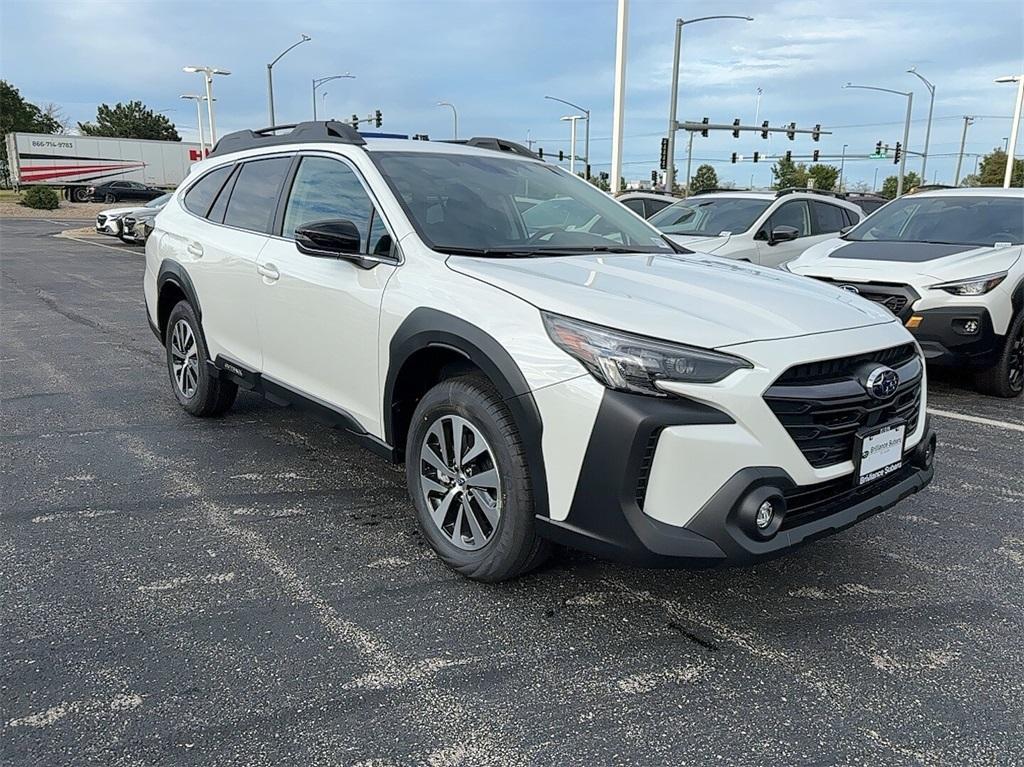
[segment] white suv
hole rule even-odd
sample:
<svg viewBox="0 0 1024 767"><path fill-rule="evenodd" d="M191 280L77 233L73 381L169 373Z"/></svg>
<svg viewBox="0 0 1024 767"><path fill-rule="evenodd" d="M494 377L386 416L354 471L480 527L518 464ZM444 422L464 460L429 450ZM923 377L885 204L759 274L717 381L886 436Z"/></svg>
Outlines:
<svg viewBox="0 0 1024 767"><path fill-rule="evenodd" d="M979 390L1000 397L1021 396L1024 386L1024 190L978 188L929 191L907 195L886 205L850 232L814 246L786 267L794 273L815 277L883 304L905 324L918 341L929 364L972 370Z"/></svg>
<svg viewBox="0 0 1024 767"><path fill-rule="evenodd" d="M698 251L776 268L797 257L811 245L833 237L843 229L858 223L865 217L861 209L831 193L804 189L787 189L777 192L717 191L695 194L664 209L650 217L649 222L675 242Z"/></svg>
<svg viewBox="0 0 1024 767"><path fill-rule="evenodd" d="M478 138L463 144L367 138L341 123L302 123L286 134L244 131L223 137L208 160L195 164L146 243L145 297L153 330L164 345L174 395L189 413L205 417L227 411L239 386L309 409L406 468L410 496L423 534L446 564L471 577L495 581L522 573L542 561L551 540L646 564L736 561L764 557L848 526L923 488L932 479L935 438L925 416L925 372L918 346L887 310L850 293L781 272L677 251L652 227L593 186L505 141ZM570 199L590 208L597 220L586 232L556 225L527 228L522 208L549 199Z"/></svg>

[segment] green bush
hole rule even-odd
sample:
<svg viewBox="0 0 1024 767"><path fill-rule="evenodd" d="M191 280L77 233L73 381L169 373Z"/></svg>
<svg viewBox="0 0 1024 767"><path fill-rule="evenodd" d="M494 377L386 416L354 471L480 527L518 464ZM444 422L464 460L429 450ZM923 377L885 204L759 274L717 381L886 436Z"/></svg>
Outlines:
<svg viewBox="0 0 1024 767"><path fill-rule="evenodd" d="M59 195L51 187L31 187L24 192L22 196L21 204L31 208L45 210L53 210L58 208L60 203Z"/></svg>

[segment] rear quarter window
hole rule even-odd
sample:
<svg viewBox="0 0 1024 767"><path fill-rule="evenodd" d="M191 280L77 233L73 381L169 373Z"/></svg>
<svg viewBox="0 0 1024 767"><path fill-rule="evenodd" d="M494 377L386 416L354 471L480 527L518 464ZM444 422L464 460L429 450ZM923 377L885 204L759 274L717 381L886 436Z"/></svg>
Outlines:
<svg viewBox="0 0 1024 767"><path fill-rule="evenodd" d="M195 182L185 194L183 201L184 206L191 212L202 217L206 217L212 203L232 170L233 166L227 165L212 170Z"/></svg>

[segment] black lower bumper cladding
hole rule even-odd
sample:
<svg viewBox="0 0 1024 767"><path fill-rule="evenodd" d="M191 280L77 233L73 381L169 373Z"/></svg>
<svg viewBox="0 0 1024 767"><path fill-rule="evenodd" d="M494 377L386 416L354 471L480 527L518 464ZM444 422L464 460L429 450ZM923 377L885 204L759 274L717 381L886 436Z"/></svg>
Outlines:
<svg viewBox="0 0 1024 767"><path fill-rule="evenodd" d="M663 428L677 425L734 423L728 415L709 406L681 399L657 399L607 390L601 404L581 470L569 515L564 522L538 516L540 531L552 540L611 559L648 567L706 566L728 562L739 563L772 557L796 545L830 535L882 511L924 488L933 479L934 432L927 424L921 442L906 457L905 467L884 480L857 489L851 476L814 486L800 486L780 467L750 467L739 471L701 508L685 529L649 518L641 508L642 496L636 489L646 485L649 443ZM750 499L766 497L792 498L793 513L767 541L751 532L748 523Z"/></svg>
<svg viewBox="0 0 1024 767"><path fill-rule="evenodd" d="M1003 345L1004 337L995 332L989 310L984 307L941 307L913 313L921 318L920 322L911 332L920 345L928 363L943 366L959 366L982 367L994 364Z"/></svg>

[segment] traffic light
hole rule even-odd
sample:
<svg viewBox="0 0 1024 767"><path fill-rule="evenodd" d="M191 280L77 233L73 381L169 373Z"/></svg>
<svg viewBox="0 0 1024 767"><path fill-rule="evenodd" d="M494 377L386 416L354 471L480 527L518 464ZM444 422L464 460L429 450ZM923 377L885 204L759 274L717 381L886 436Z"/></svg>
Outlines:
<svg viewBox="0 0 1024 767"><path fill-rule="evenodd" d="M543 160L544 156L544 152L543 148L538 147L537 154L539 159Z"/></svg>
<svg viewBox="0 0 1024 767"><path fill-rule="evenodd" d="M787 150L785 154L785 158L786 162L791 162L792 158L792 152Z"/></svg>
<svg viewBox="0 0 1024 767"><path fill-rule="evenodd" d="M660 169L667 170L668 162L668 138L661 138L660 163Z"/></svg>
<svg viewBox="0 0 1024 767"><path fill-rule="evenodd" d="M740 119L736 118L733 122L733 129L732 134L734 138L739 138L740 134L739 128L740 124Z"/></svg>
<svg viewBox="0 0 1024 767"><path fill-rule="evenodd" d="M375 127L380 128L382 125L382 115L381 110L377 109L374 116L374 123Z"/></svg>
<svg viewBox="0 0 1024 767"><path fill-rule="evenodd" d="M769 134L768 127L769 129L769 121L766 120L762 122L762 128L761 135L762 139L767 139Z"/></svg>
<svg viewBox="0 0 1024 767"><path fill-rule="evenodd" d="M731 156L731 163L736 164L738 160L738 156L736 152L733 152Z"/></svg>
<svg viewBox="0 0 1024 767"><path fill-rule="evenodd" d="M707 127L700 131L703 137L707 137L709 134ZM705 116L702 120L702 124L707 125L709 124L709 118Z"/></svg>
<svg viewBox="0 0 1024 767"><path fill-rule="evenodd" d="M902 151L902 147L901 142L896 142L894 154L894 158L893 163L897 165L901 157Z"/></svg>
<svg viewBox="0 0 1024 767"><path fill-rule="evenodd" d="M755 151L752 158L754 163L757 163L759 160L759 152Z"/></svg>
<svg viewBox="0 0 1024 767"><path fill-rule="evenodd" d="M658 171L656 170L652 170L651 173L651 180L653 184L656 184L658 180Z"/></svg>
<svg viewBox="0 0 1024 767"><path fill-rule="evenodd" d="M816 124L812 132L812 141L818 142L820 138L821 128L821 124Z"/></svg>
<svg viewBox="0 0 1024 767"><path fill-rule="evenodd" d="M788 125L786 135L789 140L795 140L795 135L796 125L793 121Z"/></svg>
<svg viewBox="0 0 1024 767"><path fill-rule="evenodd" d="M820 153L819 150L814 150L812 154L812 161L816 163L818 162Z"/></svg>
<svg viewBox="0 0 1024 767"><path fill-rule="evenodd" d="M558 157L559 161L564 161L564 152L563 150L559 150Z"/></svg>
<svg viewBox="0 0 1024 767"><path fill-rule="evenodd" d="M882 143L883 142L880 141L876 142L875 152L875 155L878 156L882 155Z"/></svg>
<svg viewBox="0 0 1024 767"><path fill-rule="evenodd" d="M358 115L353 113L351 118L352 126L358 128L359 122L359 120Z"/></svg>

